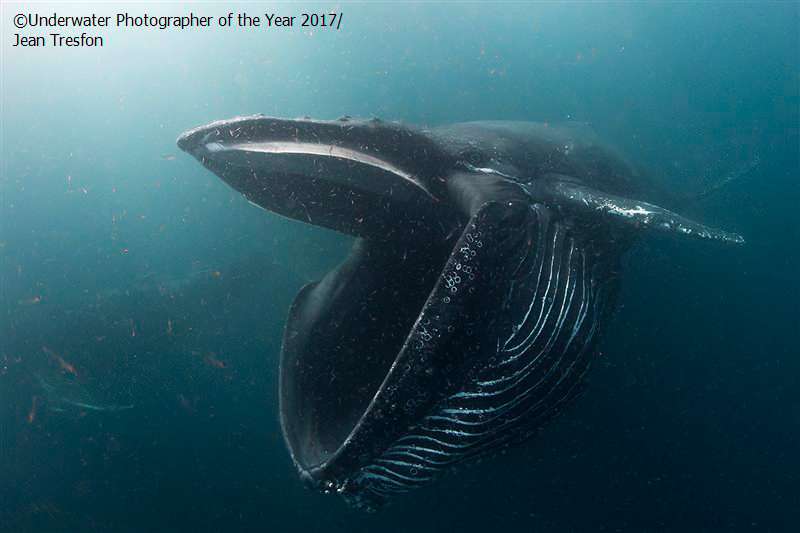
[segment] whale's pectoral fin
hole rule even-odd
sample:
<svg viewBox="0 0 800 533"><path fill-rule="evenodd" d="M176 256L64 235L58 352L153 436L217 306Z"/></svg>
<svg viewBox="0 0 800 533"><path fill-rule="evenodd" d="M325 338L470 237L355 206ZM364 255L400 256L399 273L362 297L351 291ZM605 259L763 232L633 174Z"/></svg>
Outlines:
<svg viewBox="0 0 800 533"><path fill-rule="evenodd" d="M710 227L653 204L633 199L610 194L576 183L568 178L556 175L548 175L537 190L537 194L543 194L553 201L580 212L594 212L617 220L622 223L643 229L649 229L701 239L743 244L745 240L741 235Z"/></svg>

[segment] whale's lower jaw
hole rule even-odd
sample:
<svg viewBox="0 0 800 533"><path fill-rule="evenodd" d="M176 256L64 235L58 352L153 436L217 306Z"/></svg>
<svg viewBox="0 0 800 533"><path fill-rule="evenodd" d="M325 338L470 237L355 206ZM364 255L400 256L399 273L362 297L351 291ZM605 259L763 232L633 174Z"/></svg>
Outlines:
<svg viewBox="0 0 800 533"><path fill-rule="evenodd" d="M392 496L429 483L455 465L520 442L534 434L546 421L557 413L579 392L592 355L592 347L608 294L616 285L610 262L566 226L553 220L547 207L539 204L526 206L519 238L511 247L517 249L512 265L497 266L493 261L503 246L496 238L504 234L499 225L501 206L489 205L466 225L393 365L405 365L406 376L414 373L413 366L424 366L425 357L436 360L430 352L448 344L451 333L474 336L471 343L458 352L467 370L453 370L453 380L442 375L439 389L448 391L416 407L417 388L430 384L421 380L403 389L402 380L392 380L391 372L340 447L317 465L304 464L298 449L304 445L292 430L291 399L284 383L282 395L285 431L296 462L303 476L320 491L342 495L352 506L374 510ZM470 304L470 293L482 292L481 302L492 306L477 312ZM384 438L381 421L390 419L398 430L391 439ZM284 343L284 363L292 359L293 343ZM290 318L286 335L292 335L294 321ZM501 285L487 291L487 282ZM294 380L282 369L283 380ZM504 309L502 317L490 309ZM413 402L411 406L398 405L399 401Z"/></svg>

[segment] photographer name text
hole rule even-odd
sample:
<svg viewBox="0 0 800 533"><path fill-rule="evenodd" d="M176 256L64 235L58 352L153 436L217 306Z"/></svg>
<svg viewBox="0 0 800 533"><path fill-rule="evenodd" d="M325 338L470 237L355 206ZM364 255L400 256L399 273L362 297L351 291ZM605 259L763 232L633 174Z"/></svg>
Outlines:
<svg viewBox="0 0 800 533"><path fill-rule="evenodd" d="M302 29L307 30L341 30L343 13L339 12L321 13L300 13L291 15L272 13L254 15L243 12L230 12L219 16L199 15L192 12L185 15L173 16L161 16L144 14L136 15L125 12L112 15L98 15L66 16L57 14L17 13L12 20L15 28L28 30L34 33L12 33L12 47L105 47L107 35L101 35L100 31L108 32L112 30L174 31L200 30L211 28L282 30Z"/></svg>

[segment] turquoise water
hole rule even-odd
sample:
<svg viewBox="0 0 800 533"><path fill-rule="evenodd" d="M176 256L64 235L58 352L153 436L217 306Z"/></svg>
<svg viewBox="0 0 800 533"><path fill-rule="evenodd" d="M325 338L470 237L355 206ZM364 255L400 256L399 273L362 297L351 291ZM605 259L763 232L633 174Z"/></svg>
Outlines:
<svg viewBox="0 0 800 533"><path fill-rule="evenodd" d="M796 342L800 313L798 202L800 98L800 14L796 3L558 4L336 4L344 22L340 30L107 31L103 49L12 48L16 12L79 14L126 11L153 14L330 11L331 4L155 4L2 6L2 143L0 201L0 531L486 531L794 530L800 520L800 364ZM645 238L625 257L620 307L607 326L586 394L532 442L503 456L457 471L369 516L302 487L287 456L277 421L277 359L286 311L298 289L338 263L349 248L350 238L258 211L174 145L178 133L212 120L254 113L290 117L372 116L426 125L486 119L587 122L672 190L688 198L734 176L722 190L685 208L695 218L745 235L744 248L680 242L661 237Z"/></svg>

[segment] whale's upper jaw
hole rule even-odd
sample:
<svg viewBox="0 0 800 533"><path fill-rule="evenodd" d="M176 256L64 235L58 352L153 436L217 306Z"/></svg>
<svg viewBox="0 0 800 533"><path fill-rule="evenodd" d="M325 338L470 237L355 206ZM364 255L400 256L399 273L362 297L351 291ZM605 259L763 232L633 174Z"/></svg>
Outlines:
<svg viewBox="0 0 800 533"><path fill-rule="evenodd" d="M372 237L390 234L414 235L425 231L446 235L452 231L452 223L443 223L442 209L444 176L451 163L447 154L425 135L397 124L371 120L342 119L334 121L276 119L262 116L249 116L220 121L186 131L176 141L181 149L191 154L254 204L278 214L352 235Z"/></svg>
<svg viewBox="0 0 800 533"><path fill-rule="evenodd" d="M431 171L429 167L422 168L414 159L415 143L426 142L426 138L396 124L386 125L379 121L353 121L347 118L336 121L316 121L308 119L291 120L270 118L261 116L249 116L219 121L184 132L177 140L178 146L198 158L222 159L231 165L251 167L259 162L258 153L264 157L259 165L269 172L274 164L280 171L282 164L304 170L303 165L308 159L321 160L327 159L349 161L351 170L363 165L362 171L371 170L377 174L385 173L399 180L399 185L414 188L432 198L433 194L426 182ZM359 183L357 179L350 177L354 185L375 189L377 184ZM315 168L324 179L349 180L347 176L322 176L322 172ZM269 160L282 157L282 160ZM417 175L422 170L423 176Z"/></svg>

